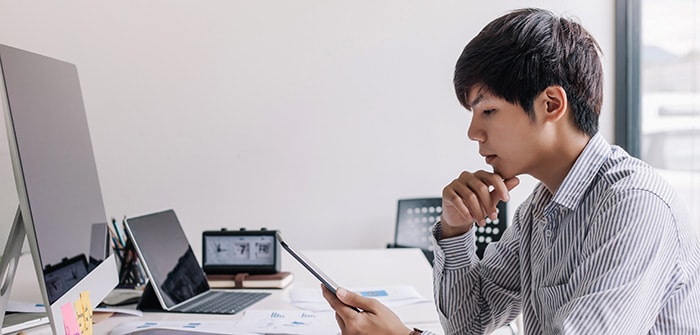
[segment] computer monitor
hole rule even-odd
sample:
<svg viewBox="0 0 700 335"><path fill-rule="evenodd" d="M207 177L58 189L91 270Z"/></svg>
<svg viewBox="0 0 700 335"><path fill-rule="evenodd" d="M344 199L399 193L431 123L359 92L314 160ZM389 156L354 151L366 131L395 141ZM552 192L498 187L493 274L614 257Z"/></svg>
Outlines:
<svg viewBox="0 0 700 335"><path fill-rule="evenodd" d="M88 292L92 306L96 306L117 285L118 277L114 253L104 256L104 239L97 238L99 246L90 246L93 235L107 234L106 226L107 221L77 70L74 64L0 44L0 97L5 116L8 139L19 203L19 207L6 252L3 258L5 283L1 283L3 297L0 303L6 303L16 263L12 259L21 249L22 241L16 241L25 229L43 298L54 334L65 334L62 306L73 306L83 292ZM5 310L5 304L0 309Z"/></svg>

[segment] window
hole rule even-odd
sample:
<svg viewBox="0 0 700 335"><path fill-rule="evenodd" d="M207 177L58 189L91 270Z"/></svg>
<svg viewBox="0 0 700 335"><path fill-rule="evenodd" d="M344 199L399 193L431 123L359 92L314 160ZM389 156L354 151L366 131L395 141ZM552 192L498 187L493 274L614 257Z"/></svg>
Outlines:
<svg viewBox="0 0 700 335"><path fill-rule="evenodd" d="M700 0L617 0L617 47L616 74L618 78L616 85L617 104L616 129L616 142L653 166L673 185L689 207L694 228L700 233Z"/></svg>

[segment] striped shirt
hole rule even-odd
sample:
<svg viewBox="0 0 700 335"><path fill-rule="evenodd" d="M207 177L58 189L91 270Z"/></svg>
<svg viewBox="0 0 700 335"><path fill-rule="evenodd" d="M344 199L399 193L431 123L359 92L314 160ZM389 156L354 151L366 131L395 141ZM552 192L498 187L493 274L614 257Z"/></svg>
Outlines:
<svg viewBox="0 0 700 335"><path fill-rule="evenodd" d="M589 142L556 193L552 195L542 184L538 184L530 195L519 207L500 241L489 244L482 261L476 257L474 229L469 233L440 240L440 224L435 224L434 294L440 320L446 334L486 334L513 320L522 313L525 334L700 334L700 242L690 226L685 208L680 205L671 187L647 164L628 155L623 149L609 144L599 135L595 135Z"/></svg>

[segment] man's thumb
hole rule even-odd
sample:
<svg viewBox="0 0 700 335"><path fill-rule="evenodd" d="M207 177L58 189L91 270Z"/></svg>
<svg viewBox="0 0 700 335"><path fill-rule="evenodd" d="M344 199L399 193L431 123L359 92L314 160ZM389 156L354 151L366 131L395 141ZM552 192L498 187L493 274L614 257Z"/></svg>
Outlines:
<svg viewBox="0 0 700 335"><path fill-rule="evenodd" d="M365 301L367 299L359 295L344 288L337 288L336 295L340 301L349 306L355 307L359 308L363 310L367 309Z"/></svg>

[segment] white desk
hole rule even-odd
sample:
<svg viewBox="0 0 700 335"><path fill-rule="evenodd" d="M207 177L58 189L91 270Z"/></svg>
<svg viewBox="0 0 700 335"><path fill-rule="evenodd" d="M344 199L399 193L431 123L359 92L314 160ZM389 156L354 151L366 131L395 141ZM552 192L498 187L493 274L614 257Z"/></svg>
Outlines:
<svg viewBox="0 0 700 335"><path fill-rule="evenodd" d="M333 250L301 251L340 285L347 287L366 287L411 285L425 298L432 300L432 269L420 249L361 249L359 250ZM311 287L320 289L320 283L300 265L282 250L282 270L293 272L295 280L288 288L281 290L266 290L273 294L247 309L275 309L282 310L297 309L289 302L289 289L296 287ZM93 325L94 335L106 334L117 325L123 322L141 320L145 321L182 320L190 320L195 321L236 319L242 317L242 313L230 316L174 313L144 313L143 317L117 315ZM431 330L437 333L442 333L434 303L430 302L397 307L393 309L408 326ZM23 256L19 266L17 279L13 287L12 299L34 302L41 301L31 262L28 256ZM50 328L48 326L32 329L25 334L51 334Z"/></svg>

